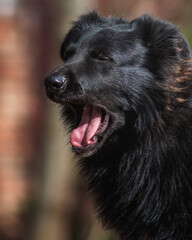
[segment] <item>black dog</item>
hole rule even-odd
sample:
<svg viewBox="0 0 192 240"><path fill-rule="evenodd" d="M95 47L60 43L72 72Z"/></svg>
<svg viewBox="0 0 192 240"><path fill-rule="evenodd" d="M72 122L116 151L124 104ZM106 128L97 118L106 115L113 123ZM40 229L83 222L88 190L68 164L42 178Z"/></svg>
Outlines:
<svg viewBox="0 0 192 240"><path fill-rule="evenodd" d="M124 240L192 240L192 141L190 100L191 95L192 70L190 49L186 40L176 27L163 20L159 20L147 15L141 17L130 22L120 18L103 18L94 12L83 16L75 23L67 35L61 47L61 54L64 64L51 73L45 81L46 92L49 98L63 106L63 116L71 130L71 143L73 150L80 158L79 163L81 171L87 182L88 187L94 196L100 219L105 227L113 230Z"/></svg>

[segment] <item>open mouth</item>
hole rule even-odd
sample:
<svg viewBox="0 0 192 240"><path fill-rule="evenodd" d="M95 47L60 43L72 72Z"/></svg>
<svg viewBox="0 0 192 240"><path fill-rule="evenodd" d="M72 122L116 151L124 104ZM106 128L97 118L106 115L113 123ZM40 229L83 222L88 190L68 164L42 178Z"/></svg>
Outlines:
<svg viewBox="0 0 192 240"><path fill-rule="evenodd" d="M79 124L72 130L71 137L71 143L73 147L73 150L78 154L94 149L94 148L106 130L108 126L109 122L109 114L102 108L98 106L94 106L88 104L84 106Z"/></svg>

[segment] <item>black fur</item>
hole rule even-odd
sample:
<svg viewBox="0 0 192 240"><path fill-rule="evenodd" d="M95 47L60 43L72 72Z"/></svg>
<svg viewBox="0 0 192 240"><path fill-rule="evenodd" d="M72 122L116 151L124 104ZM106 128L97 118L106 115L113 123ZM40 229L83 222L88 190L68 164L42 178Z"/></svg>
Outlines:
<svg viewBox="0 0 192 240"><path fill-rule="evenodd" d="M75 153L80 156L79 164L83 175L90 190L94 195L99 217L106 228L112 229L119 235L121 240L192 240L192 149L191 112L190 105L192 74L191 54L189 46L184 37L175 26L165 20L161 20L145 15L130 22L120 18L103 18L94 12L83 16L76 22L66 36L61 48L61 54L64 64L51 73L45 81L46 90L49 97L63 106L63 115L71 130L77 126L81 118L84 104L88 104L102 107L110 116L108 129L98 137L98 142L92 147L79 149L72 146ZM64 87L52 86L50 79L54 81L63 76Z"/></svg>

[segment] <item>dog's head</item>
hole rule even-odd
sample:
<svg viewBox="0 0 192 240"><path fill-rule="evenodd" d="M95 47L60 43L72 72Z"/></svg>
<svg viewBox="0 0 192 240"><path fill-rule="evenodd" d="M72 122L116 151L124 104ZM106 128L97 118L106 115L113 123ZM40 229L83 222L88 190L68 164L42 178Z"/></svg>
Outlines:
<svg viewBox="0 0 192 240"><path fill-rule="evenodd" d="M65 38L61 48L61 57L65 63L52 72L45 80L46 93L50 99L64 106L63 115L71 124L71 142L74 151L82 156L89 156L95 153L107 140L111 140L116 132L125 130L125 125L139 132L144 131L148 127L152 127L157 121L162 122L161 112L164 111L168 103L170 108L175 103L171 100L178 98L174 94L178 94L179 90L175 91L170 97L166 92L173 92L168 89L168 85L173 85L177 89L181 87L174 84L175 79L182 75L183 68L190 56L189 46L183 36L174 25L163 20L157 20L150 16L146 15L131 22L120 18L106 18L100 17L97 13L93 12L92 13L82 16L73 26ZM181 98L185 97L180 92ZM130 138L129 133L126 133L128 138Z"/></svg>

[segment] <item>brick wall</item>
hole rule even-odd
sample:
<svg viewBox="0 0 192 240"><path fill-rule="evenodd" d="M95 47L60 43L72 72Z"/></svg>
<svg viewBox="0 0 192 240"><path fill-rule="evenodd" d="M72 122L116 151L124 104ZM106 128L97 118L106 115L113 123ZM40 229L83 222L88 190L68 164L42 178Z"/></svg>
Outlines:
<svg viewBox="0 0 192 240"><path fill-rule="evenodd" d="M1 1L0 6L0 83L0 207L0 239L20 239L24 238L26 224L20 216L24 208L28 206L28 202L35 194L38 175L38 166L42 156L42 134L44 123L44 114L45 106L43 86L43 78L49 67L52 43L52 40L46 31L49 27L49 33L51 37L51 24L47 27L51 20L50 16L46 15L51 11L46 11L51 7L44 1L28 1Z"/></svg>

